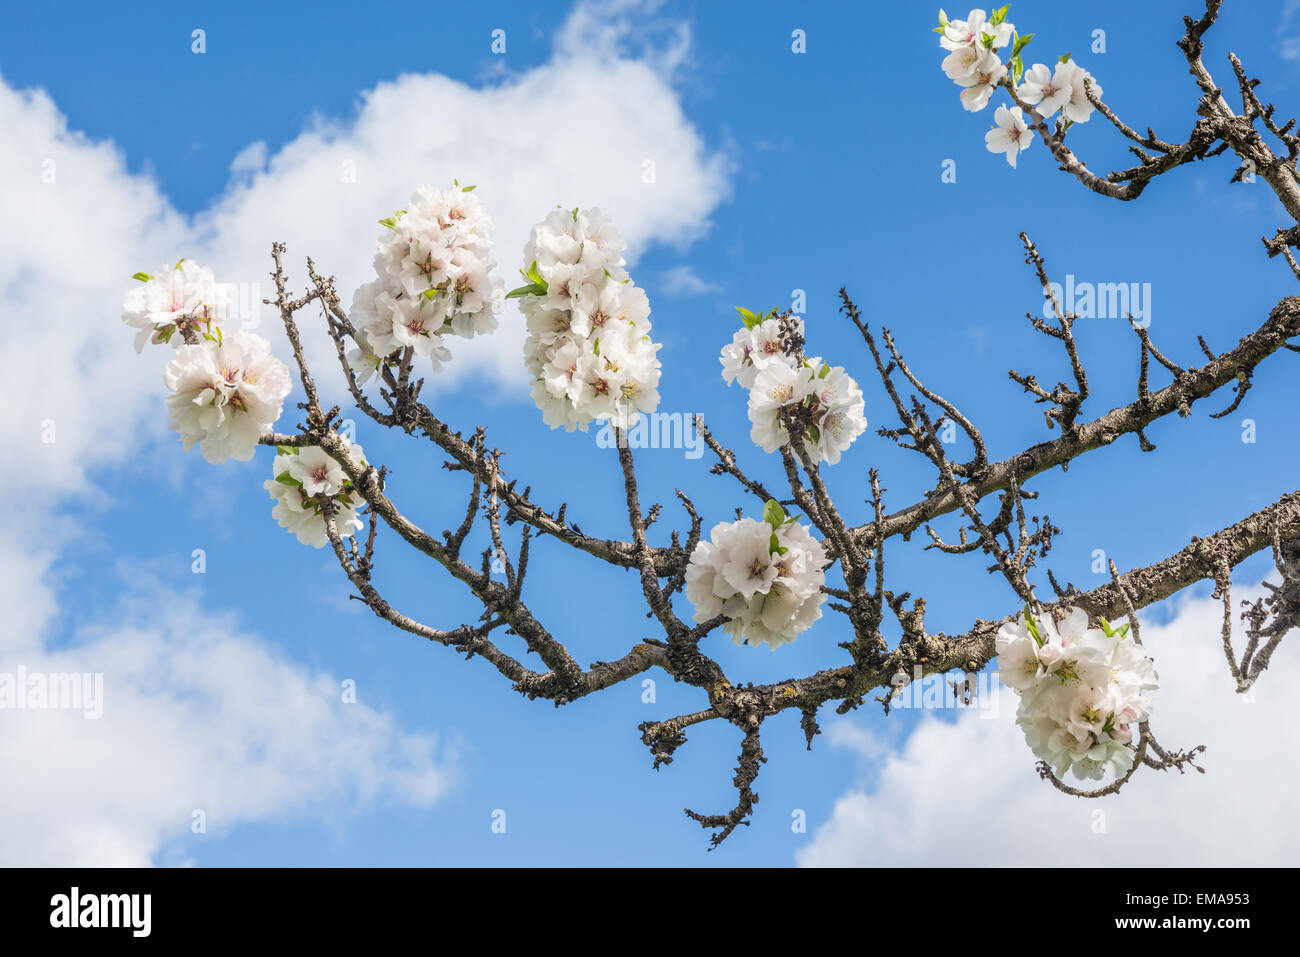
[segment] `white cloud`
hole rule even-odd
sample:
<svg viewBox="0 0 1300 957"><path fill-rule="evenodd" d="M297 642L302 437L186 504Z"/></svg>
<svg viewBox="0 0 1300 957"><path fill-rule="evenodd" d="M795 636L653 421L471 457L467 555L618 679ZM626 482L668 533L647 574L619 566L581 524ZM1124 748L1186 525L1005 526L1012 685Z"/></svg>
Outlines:
<svg viewBox="0 0 1300 957"><path fill-rule="evenodd" d="M1300 777L1291 760L1300 748L1300 728L1294 720L1293 688L1300 677L1300 652L1287 638L1257 685L1252 701L1235 694L1220 642L1221 605L1206 598L1179 601L1168 625L1145 624L1142 637L1154 656L1161 681L1151 727L1164 747L1177 749L1205 743L1204 774L1141 769L1119 794L1095 801L1067 797L1036 777L1033 758L1013 720L1013 693L995 720L967 710L954 723L926 717L898 750L889 747L884 758L872 734L859 726L850 737L866 738L865 752L877 767L874 787L853 790L838 798L832 815L796 858L806 866L865 865L1080 866L1291 865L1300 851L1300 824L1295 817L1292 798ZM1104 814L1104 833L1095 833L1097 811Z"/></svg>
<svg viewBox="0 0 1300 957"><path fill-rule="evenodd" d="M727 193L727 162L707 149L681 109L670 75L685 62L689 32L651 30L664 41L632 58L617 52L652 6L621 3L579 6L561 30L551 62L478 88L436 75L406 75L363 92L353 120L318 119L274 154L256 140L233 156L227 192L191 220L179 214L148 174L132 173L120 149L73 131L46 93L0 86L0 218L11 227L0 232L0 352L8 358L6 402L0 404L0 439L7 451L0 489L25 505L0 542L7 628L0 632L0 669L105 671L107 710L98 723L60 712L0 712L0 863L148 863L171 838L188 833L190 810L203 806L213 830L274 817L305 803L330 807L387 797L427 805L445 788L447 773L429 738L400 730L391 718L357 704L340 712L334 680L276 656L255 635L232 632L215 610L181 602L159 616L132 605L113 628L77 628L79 610L57 608L59 553L89 533L63 516L74 503L84 516L103 502L94 480L108 468L172 468L161 383L164 349L136 356L119 310L132 273L184 255L212 265L222 281L241 283L242 303L269 295L269 243L285 240L290 280L301 290L308 254L350 294L369 272L379 220L425 183L476 183L496 220L499 268L512 276L530 225L555 205L600 205L618 221L634 258L653 242L682 246L706 232L710 214ZM521 322L512 308L497 336L460 345L447 384L490 371L523 386ZM340 384L326 339L309 326L309 353L327 390ZM288 357L277 319L263 306L259 328ZM292 398L279 425L291 429Z"/></svg>
<svg viewBox="0 0 1300 957"><path fill-rule="evenodd" d="M0 128L7 130L0 147L0 218L7 226L0 234L0 350L8 359L6 401L0 404L0 436L9 452L0 486L45 495L82 487L88 467L124 456L140 444L136 424L159 388L160 366L154 356L141 361L121 336L120 301L131 274L160 255L152 251L177 248L187 241L183 221L148 178L127 173L122 154L110 143L93 143L72 130L44 91L17 92L0 82Z"/></svg>
<svg viewBox="0 0 1300 957"><path fill-rule="evenodd" d="M659 273L657 287L668 295L681 296L701 295L719 291L722 286L699 276L689 265L680 265Z"/></svg>
<svg viewBox="0 0 1300 957"><path fill-rule="evenodd" d="M69 649L0 649L0 674L103 673L100 718L86 718L81 710L0 709L0 807L0 866L70 865L74 866L147 865L169 839L190 833L194 810L202 810L211 839L246 821L305 816L324 817L383 798L426 807L450 785L452 760L430 735L403 732L391 717L360 703L343 703L339 680L292 664L240 629L232 616L208 613L192 600L149 585L115 610L114 623L81 629Z"/></svg>

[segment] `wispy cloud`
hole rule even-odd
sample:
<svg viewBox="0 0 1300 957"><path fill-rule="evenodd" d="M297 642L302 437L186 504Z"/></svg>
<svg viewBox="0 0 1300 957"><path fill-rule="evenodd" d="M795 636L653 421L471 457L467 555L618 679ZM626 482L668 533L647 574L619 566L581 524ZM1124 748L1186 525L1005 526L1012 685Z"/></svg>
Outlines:
<svg viewBox="0 0 1300 957"><path fill-rule="evenodd" d="M1279 40L1279 54L1285 60L1292 61L1300 59L1300 32L1297 28L1296 18L1300 11L1300 0L1286 0L1282 13L1278 21L1277 35Z"/></svg>
<svg viewBox="0 0 1300 957"><path fill-rule="evenodd" d="M720 291L722 285L700 277L691 266L679 265L658 274L657 289L671 296L688 296L701 295Z"/></svg>
<svg viewBox="0 0 1300 957"><path fill-rule="evenodd" d="M671 79L689 62L692 40L689 21L655 17L664 5L663 0L585 0L576 5L556 38L557 55L561 57L593 57L606 61L629 55L652 66L660 74Z"/></svg>

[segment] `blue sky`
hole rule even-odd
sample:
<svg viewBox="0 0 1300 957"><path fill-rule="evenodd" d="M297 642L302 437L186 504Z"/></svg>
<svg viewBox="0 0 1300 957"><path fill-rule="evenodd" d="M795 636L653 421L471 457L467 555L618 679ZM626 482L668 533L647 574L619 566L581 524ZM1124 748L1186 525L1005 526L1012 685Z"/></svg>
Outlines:
<svg viewBox="0 0 1300 957"><path fill-rule="evenodd" d="M375 220L416 186L484 173L481 195L499 222L534 222L556 203L626 211L633 275L649 292L664 368L661 410L702 413L751 470L776 483L777 461L749 445L744 395L720 381L716 353L735 328L734 304L768 309L805 290L810 350L847 367L864 387L871 428L893 424L864 346L836 309L836 289L845 284L873 326L890 326L914 370L979 424L996 459L1046 438L1041 412L1005 375L1009 366L1053 383L1069 369L1023 317L1042 303L1016 234L1028 230L1057 280L1150 283L1152 337L1176 362L1197 362L1196 335L1223 349L1258 325L1295 279L1258 245L1286 216L1264 184L1231 184L1227 158L1175 171L1130 205L1100 198L1058 172L1040 143L1013 169L983 148L992 113L966 114L940 67L931 5L898 3L884 21L871 6L666 3L656 9L484 4L460 7L321 3L300 11L253 5L143 5L130 14L56 4L10 10L0 42L0 75L13 109L49 120L74 176L91 171L76 151L111 142L106 178L134 215L117 246L108 227L79 240L76 208L27 224L46 246L66 241L117 267L121 280L92 283L66 327L84 351L65 369L104 419L61 420L82 445L10 478L33 505L21 525L40 544L29 591L11 583L48 652L85 663L131 660L109 653L125 630L239 635L296 674L354 679L367 719L391 722L356 743L386 755L377 793L366 797L355 751L329 746L352 717L317 717L312 780L278 781L261 803L231 797L269 771L262 761L229 761L201 781L158 768L177 807L204 807L213 787L238 810L197 835L168 809L138 823L119 807L98 808L94 781L66 774L91 791L65 812L106 838L101 859L216 865L609 864L716 866L804 862L845 794L878 794L881 763L901 759L918 716L822 713L828 733L807 753L793 715L768 721L756 817L716 853L679 809L727 810L739 735L717 722L694 728L672 766L653 773L636 724L701 707L699 693L657 673L653 705L635 680L562 709L521 699L494 670L386 627L353 601L329 555L302 547L268 518L267 459L212 468L166 434L157 355L135 356L117 315L130 272L200 250L240 281L264 274L270 241L289 237L292 278L310 254L349 291L364 275ZM1062 579L1093 587L1092 552L1101 547L1123 568L1149 563L1291 491L1299 462L1283 355L1265 367L1239 413L1211 421L1212 402L1147 431L1159 452L1143 456L1131 437L1035 481L1040 507L1064 530L1048 563ZM1035 38L1025 57L1050 62L1068 50L1095 74L1118 115L1173 140L1190 129L1197 94L1175 45L1189 3L1060 5L1020 0L1009 17ZM518 382L495 371L515 360L474 354L457 375L430 387L440 417L509 449L505 467L550 508L565 500L585 530L625 538L617 461L589 435L547 431ZM582 662L617 657L648 630L634 580L540 542L525 599ZM891 547L889 588L928 595L930 629L954 632L1009 612L1015 596L979 562L922 552L920 537ZM352 412L368 456L393 468L390 490L426 528L445 528L463 508L461 488L429 446L381 433ZM1284 111L1296 92L1300 66L1264 4L1230 5L1212 33L1207 61L1225 83L1227 50L1238 52ZM345 206L329 189L296 209L267 200L304 187L316 153L378 136L400 179L366 187L375 208ZM880 467L891 511L915 501L934 480L922 462L868 432L829 476L847 515L865 521L866 470ZM476 616L464 593L390 538L379 549L380 583L395 605L439 628ZM709 644L733 680L773 681L841 662L845 627L832 616L779 652ZM733 486L674 449L641 455L642 493L680 527L673 487L689 492L711 525L740 503ZM157 693L198 728L212 702L252 740L285 684L230 668L209 699L185 682ZM1092 319L1077 326L1093 387L1089 419L1132 398L1137 344L1122 320ZM521 188L496 175L465 104L492 107L525 88L538 122L492 134L537 163L524 209L494 207ZM573 178L620 133L663 122L660 192L635 192L633 170ZM1099 119L1070 137L1094 170L1127 165L1123 143ZM548 77L585 77L621 116L553 103ZM18 320L41 320L18 269L2 275ZM962 837L959 814L915 847L918 864ZM10 93L38 87L85 141L67 137L41 108ZM366 94L378 86L427 128L417 137ZM82 852L33 840L29 857L64 864ZM38 166L41 149L31 138L11 146L14 170ZM1015 787L1038 795L1030 753L1022 746ZM400 772L407 761L436 783L416 798ZM600 86L624 77L643 85L640 103ZM340 378L320 369L329 402L344 401ZM503 236L497 258L508 275L519 253ZM413 74L443 74L456 86L420 88ZM290 727L285 742L254 744L271 756L295 751ZM592 27L606 21L630 27L611 42ZM1258 556L1239 572L1254 583L1269 569ZM29 185L6 178L11 214ZM29 447L40 407L16 427ZM151 765L126 744L121 769ZM492 30L506 30L506 55L490 52ZM191 573L192 549L205 549L206 574ZM806 31L807 53L791 52L792 30ZM112 719L114 673L107 669L106 723ZM206 53L191 53L192 30L205 30ZM33 810L26 828L61 827ZM506 834L490 830L496 808L507 812ZM1254 419L1257 442L1242 443L1243 419ZM808 833L791 832L794 811L806 812ZM1105 30L1105 53L1089 52L1095 29ZM128 780L113 791L128 806L136 793ZM941 181L944 161L956 161L956 183ZM441 123L448 140L420 153ZM129 679L146 695L148 668Z"/></svg>

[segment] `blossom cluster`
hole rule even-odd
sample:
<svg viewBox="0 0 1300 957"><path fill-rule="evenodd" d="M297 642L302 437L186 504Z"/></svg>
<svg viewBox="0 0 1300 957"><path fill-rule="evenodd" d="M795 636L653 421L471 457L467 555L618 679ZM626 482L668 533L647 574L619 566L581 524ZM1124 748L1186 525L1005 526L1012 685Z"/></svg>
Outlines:
<svg viewBox="0 0 1300 957"><path fill-rule="evenodd" d="M802 432L802 443L812 461L837 464L841 455L867 427L861 390L841 366L832 367L820 358L802 359L803 320L771 314L757 315L748 310L739 309L744 325L720 354L723 378L728 384L737 383L749 390L748 412L751 423L751 439L766 452L774 452L791 441L786 419L792 420Z"/></svg>
<svg viewBox="0 0 1300 957"><path fill-rule="evenodd" d="M216 465L232 458L238 461L251 460L261 434L273 427L291 387L288 368L270 353L270 343L262 337L251 333L237 332L225 337L178 345L174 356L164 369L164 382L171 394L167 398L171 428L179 434L186 452L197 443L205 460Z"/></svg>
<svg viewBox="0 0 1300 957"><path fill-rule="evenodd" d="M788 519L778 503L769 499L764 510L764 521L746 518L712 527L709 541L701 541L692 552L686 574L684 591L694 606L694 619L698 624L724 614L729 620L722 626L737 644L766 642L772 649L792 641L821 617L825 594L821 590L825 580L824 569L828 563L823 546L793 517Z"/></svg>
<svg viewBox="0 0 1300 957"><path fill-rule="evenodd" d="M984 109L1008 71L1000 52L1017 37L1014 25L1005 21L1006 6L995 11L991 19L983 9L972 10L965 20L948 20L942 9L939 15L940 46L948 52L941 65L945 74L963 89L959 99L966 110L974 112ZM1019 53L1019 48L1015 48L1013 56Z"/></svg>
<svg viewBox="0 0 1300 957"><path fill-rule="evenodd" d="M600 209L557 209L534 227L523 251L526 268L520 271L528 282L508 295L518 300L529 331L524 346L526 366L533 378L532 397L549 427L586 430L592 421L609 420L623 428L641 412L652 413L659 403L660 345L650 339L649 303L646 294L629 279L622 253L627 246L609 218Z"/></svg>
<svg viewBox="0 0 1300 957"><path fill-rule="evenodd" d="M165 265L157 276L139 272L133 277L143 284L127 292L122 319L138 331L135 344L138 352L148 343L173 345L176 353L163 370L171 428L178 433L186 451L198 443L202 456L211 463L251 460L260 435L276 422L291 386L288 368L271 354L268 340L249 332L224 333L220 325L226 314L220 286L214 282L212 271L186 259L172 267Z"/></svg>
<svg viewBox="0 0 1300 957"><path fill-rule="evenodd" d="M495 263L490 257L492 222L471 187L454 186L446 191L427 186L414 192L406 208L379 222L385 227L374 261L376 278L356 289L350 315L357 332L357 347L347 355L360 383L365 381L387 360L409 346L418 357L428 357L436 373L451 357L443 336L471 337L494 331L502 304L503 284L492 272Z"/></svg>
<svg viewBox="0 0 1300 957"><path fill-rule="evenodd" d="M1154 692L1158 686L1153 662L1133 639L1127 637L1129 625L1114 628L1102 618L1100 628L1089 628L1087 613L1072 607L1059 624L1049 617L1037 622L1027 607L1015 624L1004 624L996 636L1000 681L1016 690L1020 697L1017 720L1032 751L1061 777L1071 770L1078 779L1101 779L1107 771L1120 778L1134 763L1137 726L1149 716Z"/></svg>
<svg viewBox="0 0 1300 957"><path fill-rule="evenodd" d="M274 501L272 516L283 527L295 535L301 543L320 548L328 542L323 508L328 501L334 501L336 527L341 537L353 536L363 525L357 514L360 500L342 466L322 449L315 446L301 447L280 447L273 463L273 478L265 482L264 486ZM344 434L341 439L351 459L361 465L366 464L361 446L353 442Z"/></svg>
<svg viewBox="0 0 1300 957"><path fill-rule="evenodd" d="M125 298L122 320L137 330L135 345L137 352L142 352L146 343L167 344L178 334L178 324L184 324L209 334L223 321L227 312L228 299L223 288L215 282L212 270L191 260L182 259L173 266L164 264L157 275L139 272L133 277L143 284L129 290Z"/></svg>
<svg viewBox="0 0 1300 957"><path fill-rule="evenodd" d="M1070 60L1070 54L1061 57L1053 69L1039 62L1026 71L1020 54L1034 34L1020 35L1006 19L1007 5L988 14L982 9L971 10L965 20L949 20L943 10L939 10L939 43L948 52L941 64L945 74L961 88L960 101L966 110L976 112L985 109L997 88L1009 82L1019 103L1030 106L1045 121L1060 113L1065 126L1088 121L1094 109L1084 84L1087 80L1098 97L1104 92L1087 71ZM1019 154L1030 146L1034 138L1020 105L995 109L994 126L985 136L986 148L991 152L1004 154L1014 169Z"/></svg>

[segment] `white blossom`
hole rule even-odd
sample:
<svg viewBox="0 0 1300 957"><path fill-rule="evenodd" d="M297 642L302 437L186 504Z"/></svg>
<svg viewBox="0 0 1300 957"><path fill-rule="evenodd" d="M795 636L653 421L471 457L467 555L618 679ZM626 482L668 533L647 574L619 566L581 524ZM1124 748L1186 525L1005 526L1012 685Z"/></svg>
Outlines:
<svg viewBox="0 0 1300 957"><path fill-rule="evenodd" d="M773 452L789 442L789 435L781 418L781 409L788 407L792 408L802 401L809 381L806 370L777 362L764 367L756 375L749 394L748 413L751 423L751 440L766 452Z"/></svg>
<svg viewBox="0 0 1300 957"><path fill-rule="evenodd" d="M281 412L283 401L290 391L289 369L270 353L268 340L251 333L238 332L226 335L221 342L206 339L197 344L180 344L164 371L164 381L171 394L166 398L170 413L170 427L179 434L187 452L197 441L204 459L217 464L229 458L247 462L252 456L260 435L271 428Z"/></svg>
<svg viewBox="0 0 1300 957"><path fill-rule="evenodd" d="M1087 96L1084 80L1089 81L1093 91L1098 98L1102 97L1103 89L1092 77L1088 71L1075 64L1067 62L1058 65L1058 69L1066 67L1071 68L1066 75L1068 78L1070 95L1068 101L1062 106L1062 113L1066 118L1075 123L1088 122L1095 108Z"/></svg>
<svg viewBox="0 0 1300 957"><path fill-rule="evenodd" d="M1009 43L1014 32L1014 25L1007 22L995 24L990 21L985 10L975 9L970 11L965 20L950 21L946 24L940 37L940 45L947 50L954 51L967 47L985 47L986 43L994 49L999 49Z"/></svg>
<svg viewBox="0 0 1300 957"><path fill-rule="evenodd" d="M809 412L810 425L803 436L805 444L812 443L815 449L813 461L825 461L833 465L839 462L841 455L868 426L864 413L865 404L860 388L841 366L830 367L819 359L812 359L810 371L814 373L811 382Z"/></svg>
<svg viewBox="0 0 1300 957"><path fill-rule="evenodd" d="M997 54L991 50L984 50L970 72L955 81L964 88L960 95L960 100L965 110L974 112L985 109L993 93L1007 72L1007 67L1000 60Z"/></svg>
<svg viewBox="0 0 1300 957"><path fill-rule="evenodd" d="M1020 106L1009 107L999 105L995 112L995 127L985 134L986 147L991 153L1005 153L1008 162L1012 167L1016 167L1018 154L1033 143L1033 135L1025 121Z"/></svg>
<svg viewBox="0 0 1300 957"><path fill-rule="evenodd" d="M1115 629L1103 620L1103 628L1089 628L1087 613L1072 607L1059 624L1049 616L1040 621L1033 618L1028 609L1012 624L1004 624L996 636L1000 680L1020 694L1017 720L1032 751L1061 777L1071 770L1080 780L1099 780L1107 775L1122 776L1133 764L1136 726L1150 715L1152 696L1159 686L1152 661L1127 633L1128 625Z"/></svg>
<svg viewBox="0 0 1300 957"><path fill-rule="evenodd" d="M738 643L766 643L773 649L794 639L821 617L821 607L827 597L821 590L825 582L824 569L828 563L822 544L793 519L788 519L776 503L769 500L766 511L767 522L746 518L730 523L718 523L711 531L709 541L701 541L691 553L685 584L686 595L694 607L694 620L700 624L723 614L728 620L722 627Z"/></svg>
<svg viewBox="0 0 1300 957"><path fill-rule="evenodd" d="M370 343L370 335L366 329L358 328L356 335L357 346L346 353L346 357L358 385L364 385L372 375L375 375L384 362L384 356L377 353Z"/></svg>
<svg viewBox="0 0 1300 957"><path fill-rule="evenodd" d="M353 536L364 525L356 513L361 501L341 465L320 447L310 446L301 448L281 448L273 461L273 478L263 483L274 502L272 515L282 527L295 534L301 543L321 549L328 541L323 508L327 501L334 501L336 527L341 537ZM363 449L345 436L339 436L352 461L360 465L366 465Z"/></svg>
<svg viewBox="0 0 1300 957"><path fill-rule="evenodd" d="M781 339L784 321L787 335L803 336L804 326L802 319L791 317L784 320L769 317L751 328L743 327L734 334L733 341L722 349L720 356L723 379L729 385L736 381L745 389L751 388L759 370L772 363L792 365L795 360L785 352Z"/></svg>
<svg viewBox="0 0 1300 957"><path fill-rule="evenodd" d="M1049 118L1071 100L1071 69L1074 64L1058 63L1054 74L1046 64L1036 63L1025 73L1017 94L1025 103L1035 106L1037 113L1045 119Z"/></svg>
<svg viewBox="0 0 1300 957"><path fill-rule="evenodd" d="M975 45L964 45L956 48L942 61L941 66L947 76L954 81L958 82L973 75L982 58L985 51L982 47Z"/></svg>
<svg viewBox="0 0 1300 957"><path fill-rule="evenodd" d="M940 39L941 46L949 50L955 50L965 47L978 45L986 22L987 13L982 9L975 9L970 12L965 20L951 20L944 27Z"/></svg>

